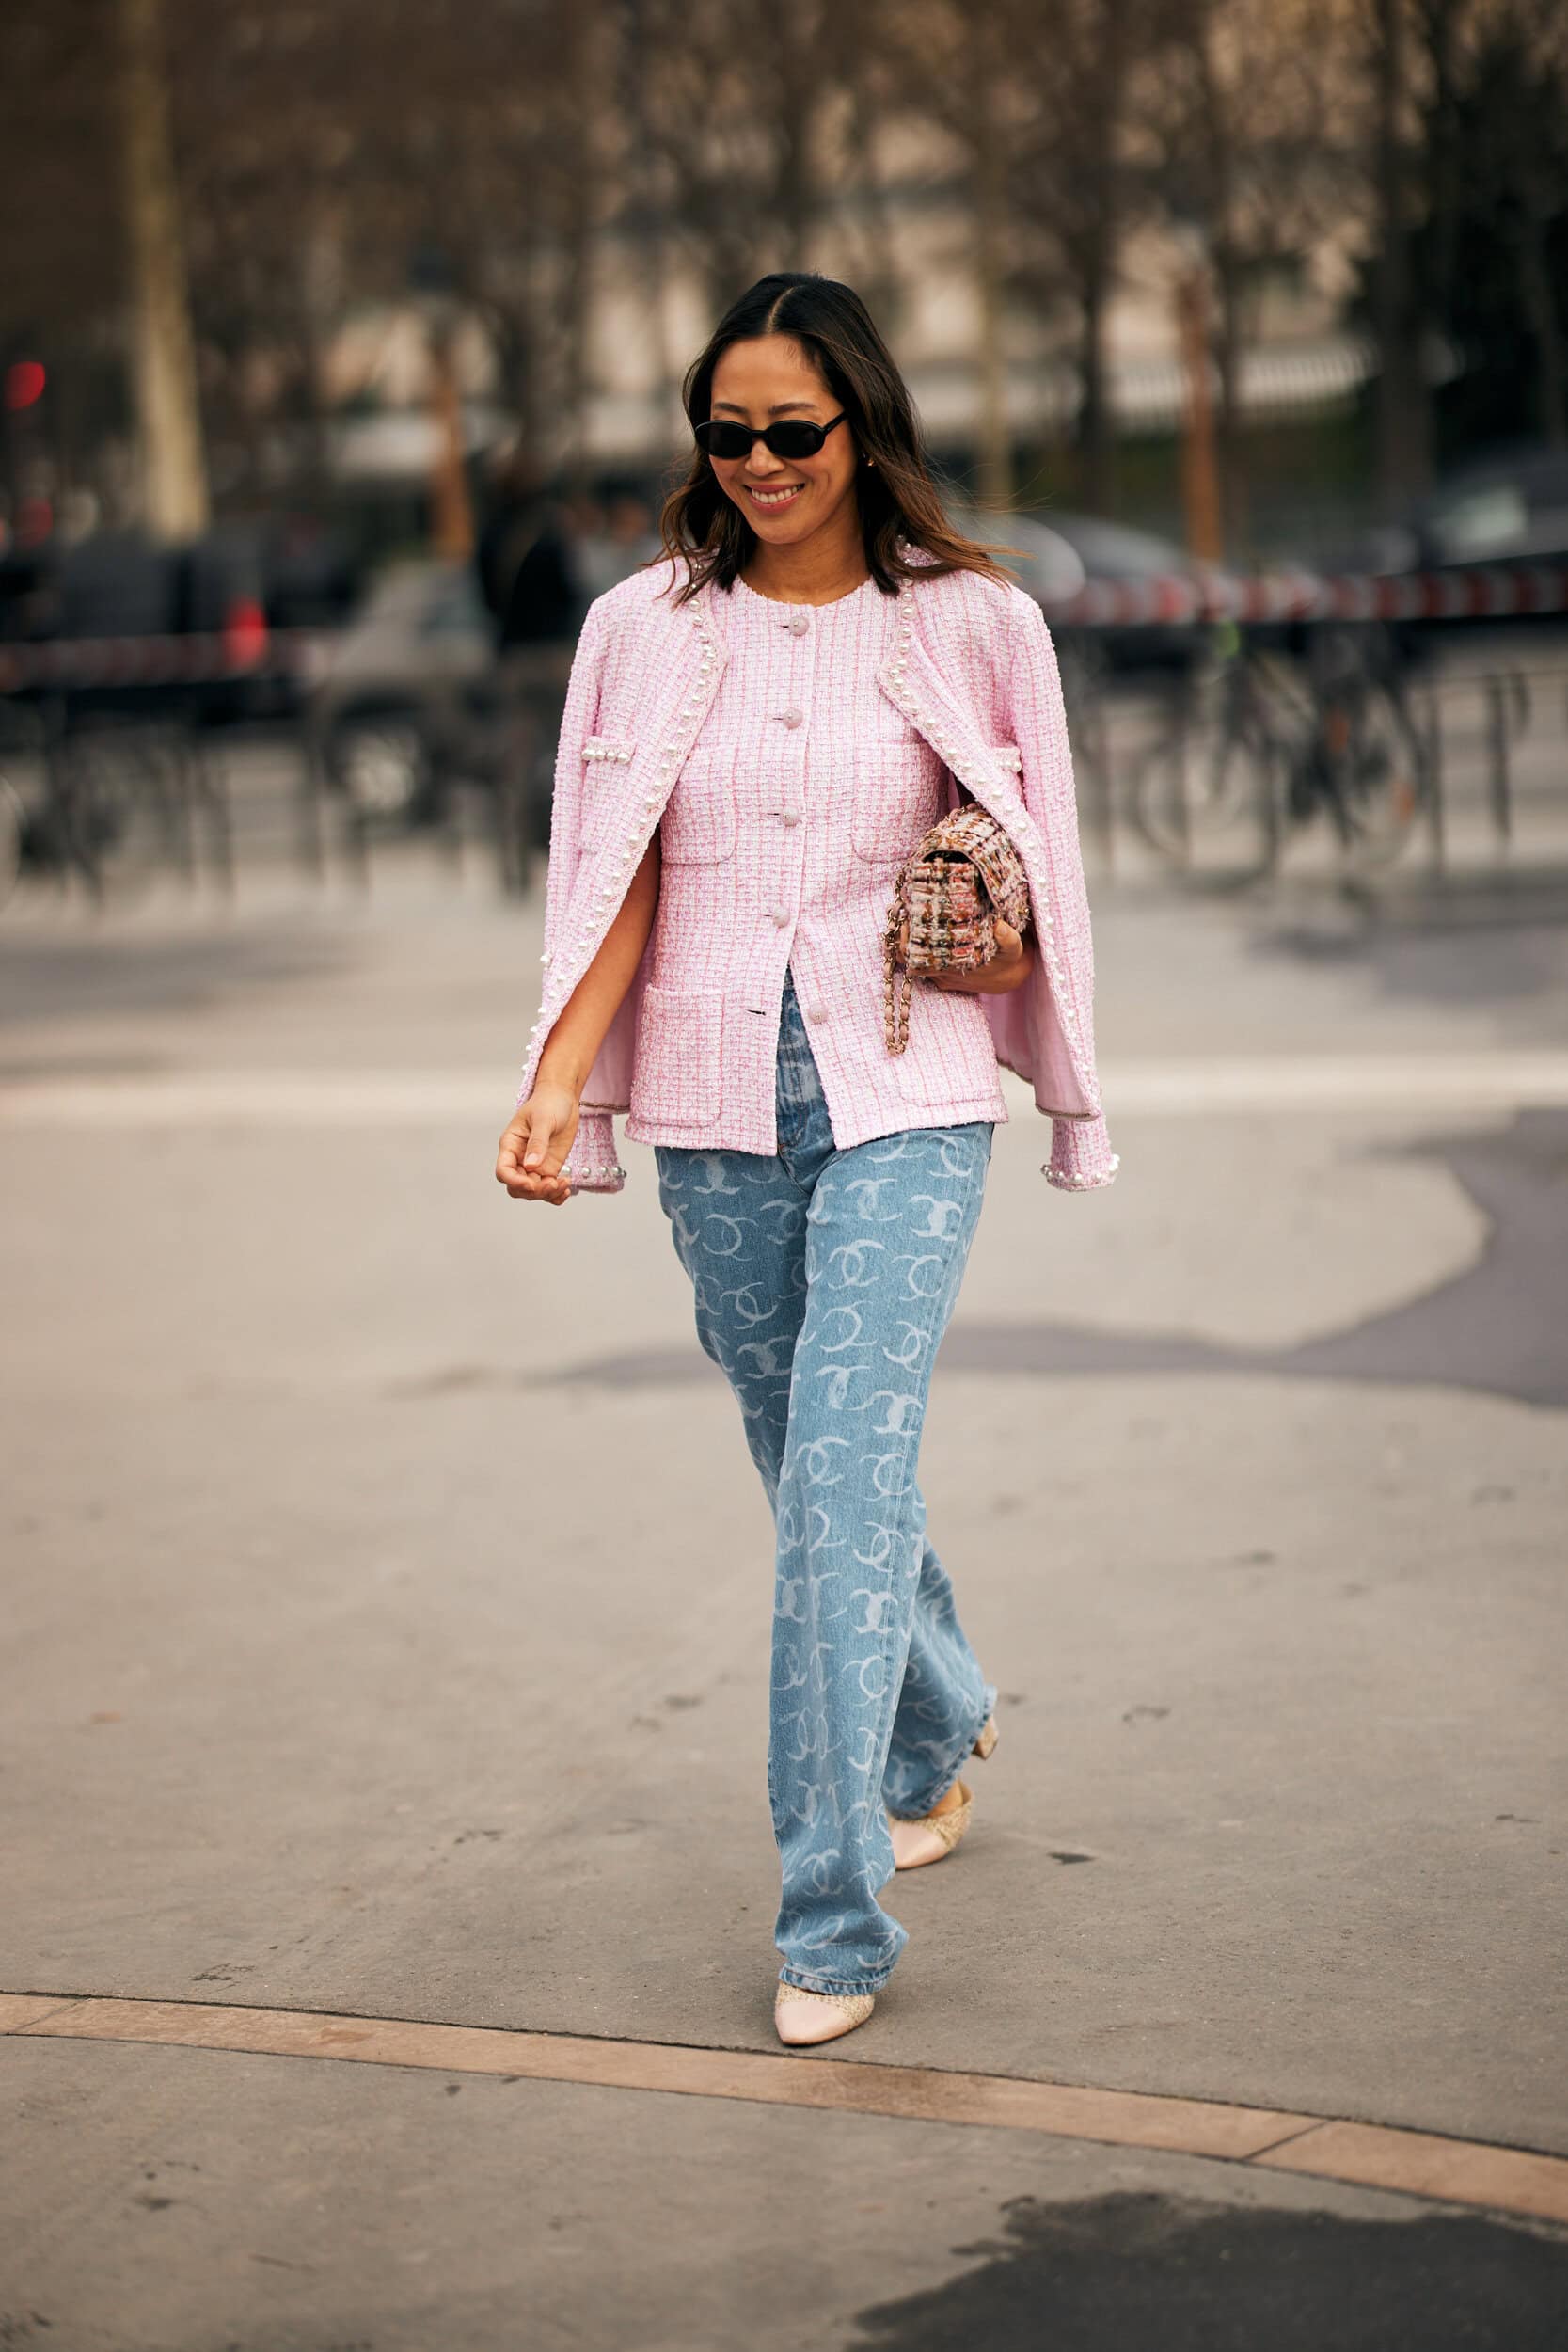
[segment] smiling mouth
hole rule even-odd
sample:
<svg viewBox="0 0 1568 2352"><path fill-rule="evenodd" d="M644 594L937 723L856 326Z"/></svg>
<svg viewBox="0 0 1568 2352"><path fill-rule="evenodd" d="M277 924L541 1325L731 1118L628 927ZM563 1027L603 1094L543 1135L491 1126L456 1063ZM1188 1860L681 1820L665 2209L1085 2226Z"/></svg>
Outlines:
<svg viewBox="0 0 1568 2352"><path fill-rule="evenodd" d="M804 487L804 484L797 484L776 491L765 491L746 485L747 494L755 503L766 509L777 509L788 504Z"/></svg>

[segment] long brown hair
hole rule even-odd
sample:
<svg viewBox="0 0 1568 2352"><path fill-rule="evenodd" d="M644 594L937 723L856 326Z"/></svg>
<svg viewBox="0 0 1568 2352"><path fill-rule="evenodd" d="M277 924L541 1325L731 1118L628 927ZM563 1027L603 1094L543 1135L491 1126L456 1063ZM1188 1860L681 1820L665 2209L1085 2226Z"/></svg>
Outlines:
<svg viewBox="0 0 1568 2352"><path fill-rule="evenodd" d="M792 272L764 276L736 299L685 374L682 402L693 426L709 416L713 374L720 357L732 343L769 334L789 335L816 360L835 405L845 409L860 448L876 464L856 466L856 492L868 566L883 594L893 594L902 580L968 569L1006 582L1011 578L982 546L954 531L946 518L907 387L863 300L849 286L818 274ZM684 561L690 574L674 601L682 603L711 580L727 591L757 544L752 528L720 485L705 453L694 446L687 478L666 498L658 519L665 558L677 569ZM904 545L922 550L926 562L910 562ZM1022 552L998 544L1002 553Z"/></svg>

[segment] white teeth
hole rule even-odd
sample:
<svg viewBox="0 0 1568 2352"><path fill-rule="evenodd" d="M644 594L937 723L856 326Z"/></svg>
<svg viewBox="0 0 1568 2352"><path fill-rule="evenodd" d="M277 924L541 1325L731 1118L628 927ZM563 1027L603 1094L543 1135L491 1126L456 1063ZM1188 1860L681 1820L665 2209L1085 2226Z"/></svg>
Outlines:
<svg viewBox="0 0 1568 2352"><path fill-rule="evenodd" d="M749 495L757 502L769 505L781 505L793 498L802 485L791 485L787 490L773 492L764 492L750 488Z"/></svg>

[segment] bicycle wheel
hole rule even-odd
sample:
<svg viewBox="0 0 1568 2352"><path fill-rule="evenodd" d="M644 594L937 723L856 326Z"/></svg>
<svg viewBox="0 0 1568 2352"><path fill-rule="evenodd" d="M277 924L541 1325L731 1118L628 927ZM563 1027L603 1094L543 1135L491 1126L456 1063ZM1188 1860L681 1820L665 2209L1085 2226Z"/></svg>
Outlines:
<svg viewBox="0 0 1568 2352"><path fill-rule="evenodd" d="M1184 866L1190 863L1196 837L1215 834L1257 813L1264 787L1262 750L1236 716L1226 714L1184 723L1133 764L1130 779L1130 813L1135 828L1149 848L1167 861Z"/></svg>
<svg viewBox="0 0 1568 2352"><path fill-rule="evenodd" d="M27 826L27 815L24 803L7 777L0 772L0 909L8 901L19 878Z"/></svg>
<svg viewBox="0 0 1568 2352"><path fill-rule="evenodd" d="M173 819L166 781L155 762L145 757L124 758L103 745L73 744L57 781L55 814L59 848L99 902L125 900L144 893L164 859L171 837Z"/></svg>
<svg viewBox="0 0 1568 2352"><path fill-rule="evenodd" d="M1340 739L1329 737L1323 792L1348 862L1373 870L1395 860L1407 840L1426 793L1425 755L1415 729L1396 696L1386 689L1369 685L1344 710L1325 713L1325 724L1333 723Z"/></svg>

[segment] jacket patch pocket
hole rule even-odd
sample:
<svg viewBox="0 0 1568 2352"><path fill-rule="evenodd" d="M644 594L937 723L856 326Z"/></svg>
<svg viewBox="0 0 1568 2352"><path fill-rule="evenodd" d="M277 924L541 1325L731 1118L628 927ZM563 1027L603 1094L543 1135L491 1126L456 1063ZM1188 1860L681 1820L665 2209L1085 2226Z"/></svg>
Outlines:
<svg viewBox="0 0 1568 2352"><path fill-rule="evenodd" d="M645 984L641 995L628 1106L633 1119L676 1128L706 1124L718 1117L720 1109L722 994L716 991L682 991Z"/></svg>
<svg viewBox="0 0 1568 2352"><path fill-rule="evenodd" d="M986 1097L998 1086L994 1035L979 994L940 990L919 981L911 990L909 1040L906 1051L893 1062L901 1089L913 1101L931 1107Z"/></svg>
<svg viewBox="0 0 1568 2352"><path fill-rule="evenodd" d="M736 749L733 747L696 750L689 755L676 779L660 818L661 857L671 865L717 864L735 855L736 834L734 775Z"/></svg>
<svg viewBox="0 0 1568 2352"><path fill-rule="evenodd" d="M945 771L936 752L922 737L903 744L864 744L854 751L850 833L855 852L864 861L892 868L911 853L946 808Z"/></svg>

